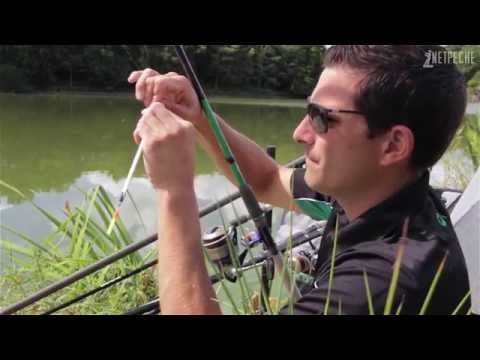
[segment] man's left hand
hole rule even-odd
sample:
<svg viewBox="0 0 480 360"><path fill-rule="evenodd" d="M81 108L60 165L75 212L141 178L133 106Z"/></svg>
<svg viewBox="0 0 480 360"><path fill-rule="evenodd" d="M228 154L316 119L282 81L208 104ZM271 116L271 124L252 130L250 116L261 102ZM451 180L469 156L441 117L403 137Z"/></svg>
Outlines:
<svg viewBox="0 0 480 360"><path fill-rule="evenodd" d="M189 122L182 119L167 109L162 103L154 102L142 112L142 115L133 134L134 139L137 144L143 141L143 151L145 170L153 186L157 190L171 192L178 191L182 191L187 187L193 187L195 155L195 131L193 125Z"/></svg>

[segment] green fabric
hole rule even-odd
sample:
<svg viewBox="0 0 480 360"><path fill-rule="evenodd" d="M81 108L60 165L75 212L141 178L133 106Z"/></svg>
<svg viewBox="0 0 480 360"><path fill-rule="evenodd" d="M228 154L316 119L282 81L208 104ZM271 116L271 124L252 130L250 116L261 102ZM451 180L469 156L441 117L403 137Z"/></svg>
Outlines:
<svg viewBox="0 0 480 360"><path fill-rule="evenodd" d="M447 221L447 220L446 216L442 215L441 214L437 212L436 217L438 222L441 226L446 227L448 226Z"/></svg>
<svg viewBox="0 0 480 360"><path fill-rule="evenodd" d="M324 220L328 219L330 215L332 210L332 206L328 202L322 201L306 198L299 198L294 200L297 205L304 213L310 217L315 220Z"/></svg>

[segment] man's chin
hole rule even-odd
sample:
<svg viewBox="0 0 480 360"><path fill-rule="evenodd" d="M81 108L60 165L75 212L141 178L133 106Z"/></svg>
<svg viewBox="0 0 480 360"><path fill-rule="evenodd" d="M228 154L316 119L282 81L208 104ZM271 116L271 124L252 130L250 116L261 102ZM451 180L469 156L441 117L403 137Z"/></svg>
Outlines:
<svg viewBox="0 0 480 360"><path fill-rule="evenodd" d="M312 190L318 193L320 193L326 195L333 195L331 194L331 190L325 183L324 179L319 175L322 175L317 173L311 174L313 173L307 169L309 168L307 168L304 179L307 186Z"/></svg>
<svg viewBox="0 0 480 360"><path fill-rule="evenodd" d="M305 177L304 178L305 182L309 188L315 191L319 191L317 189L320 187L321 183L320 178L319 180L318 176L316 173L314 177L310 170L307 168L305 173Z"/></svg>

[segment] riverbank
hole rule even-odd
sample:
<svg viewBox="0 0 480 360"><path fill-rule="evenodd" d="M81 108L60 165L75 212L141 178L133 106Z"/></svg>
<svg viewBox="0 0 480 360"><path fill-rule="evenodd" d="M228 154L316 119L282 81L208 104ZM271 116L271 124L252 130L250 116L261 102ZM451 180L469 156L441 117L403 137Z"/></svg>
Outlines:
<svg viewBox="0 0 480 360"><path fill-rule="evenodd" d="M223 104L255 105L268 106L275 106L296 107L303 108L306 103L305 99L290 97L282 93L275 92L259 89L251 91L222 90L210 91L207 95L212 103ZM8 93L0 92L0 95L21 96L56 96L60 97L64 96L81 97L116 98L135 99L133 89L128 91L91 91L81 90L69 91L65 90L22 93ZM480 102L469 102L466 111L467 114L480 114Z"/></svg>
<svg viewBox="0 0 480 360"><path fill-rule="evenodd" d="M209 99L212 103L223 104L256 105L267 106L304 107L306 103L304 99L292 98L280 93L276 93L258 92L258 94L247 93L245 92L213 91L207 94ZM55 97L85 97L108 98L115 98L136 99L133 90L124 92L118 91L112 92L90 91L52 91L25 93L4 93L0 92L0 95L10 96Z"/></svg>

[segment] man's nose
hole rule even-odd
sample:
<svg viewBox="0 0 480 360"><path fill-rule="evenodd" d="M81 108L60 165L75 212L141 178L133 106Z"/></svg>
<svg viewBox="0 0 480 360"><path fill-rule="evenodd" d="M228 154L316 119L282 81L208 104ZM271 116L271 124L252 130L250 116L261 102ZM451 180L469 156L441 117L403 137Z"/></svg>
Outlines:
<svg viewBox="0 0 480 360"><path fill-rule="evenodd" d="M308 115L306 115L300 123L295 130L293 134L293 138L297 143L306 144L312 144L315 140L315 132L309 120Z"/></svg>

